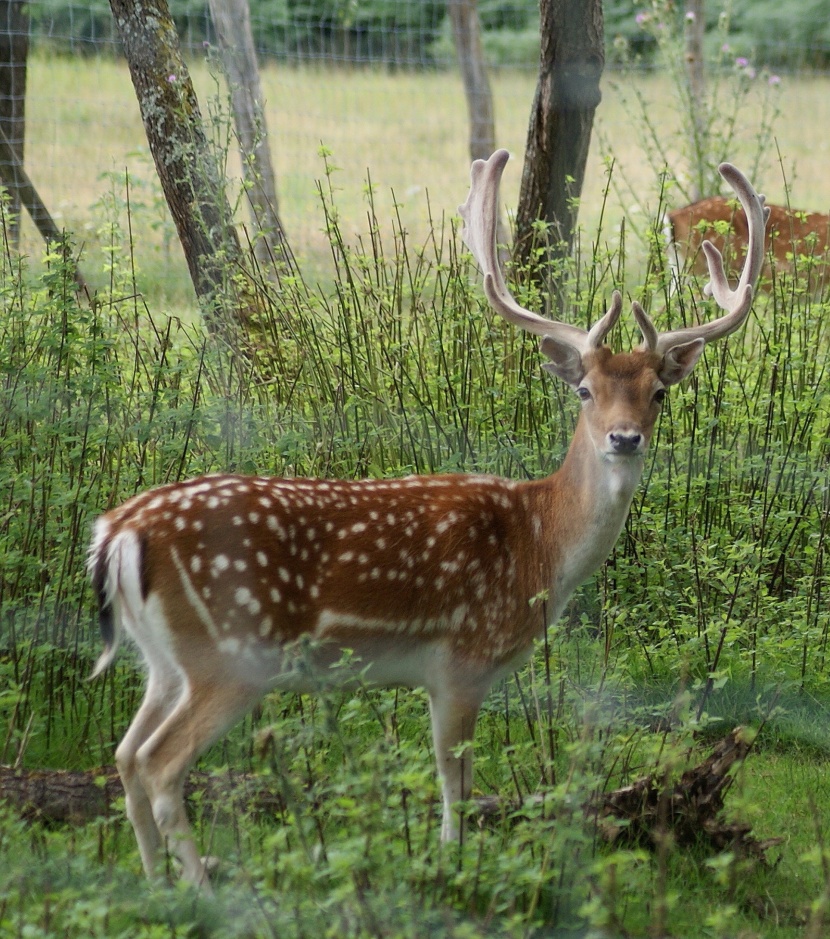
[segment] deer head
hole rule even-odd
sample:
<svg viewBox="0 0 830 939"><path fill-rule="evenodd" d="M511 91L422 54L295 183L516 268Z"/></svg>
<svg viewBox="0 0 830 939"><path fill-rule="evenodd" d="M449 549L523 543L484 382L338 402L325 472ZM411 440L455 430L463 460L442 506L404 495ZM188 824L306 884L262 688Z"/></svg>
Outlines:
<svg viewBox="0 0 830 939"><path fill-rule="evenodd" d="M615 291L608 311L589 331L544 317L519 305L508 291L498 260L496 241L499 183L510 154L498 149L487 161L477 160L471 168L471 188L466 202L458 208L464 223L462 235L484 275L484 292L492 308L509 322L541 337L540 349L550 361L544 367L574 388L583 403L583 414L596 446L608 456L642 454L647 446L665 389L687 377L700 357L705 344L727 336L742 326L751 308L753 290L764 262L764 228L770 211L741 172L729 163L720 164L719 172L735 191L748 218L748 241L746 259L736 290L730 289L721 254L709 241L703 244L711 280L704 289L726 313L712 322L659 333L639 303L632 302L632 312L644 339L640 348L631 353L614 356L603 343L621 314L622 296ZM621 395L621 384L628 390Z"/></svg>

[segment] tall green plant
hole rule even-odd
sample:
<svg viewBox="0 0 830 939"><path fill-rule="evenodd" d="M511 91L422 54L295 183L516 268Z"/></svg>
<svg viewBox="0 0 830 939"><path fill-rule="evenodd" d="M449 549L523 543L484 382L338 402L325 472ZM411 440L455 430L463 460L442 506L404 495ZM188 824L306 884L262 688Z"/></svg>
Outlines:
<svg viewBox="0 0 830 939"><path fill-rule="evenodd" d="M625 78L639 64L636 58L625 55L627 44L623 39L617 48L624 61L621 79L615 85L632 116L632 121L642 141L642 152L657 178L667 172L681 197L687 202L720 193L721 180L716 167L725 160L736 161L736 151L740 150L742 168L757 184L773 157L769 143L779 110L778 91L781 79L767 70L756 70L745 56L735 56L730 44L730 4L724 7L717 20L717 40L705 43L705 91L700 97L693 88L687 65L685 31L686 25L683 7L668 0L648 0L636 15L637 25L655 42L659 55L659 65L671 79L673 105L671 112L674 126L669 127L654 118L655 104ZM753 115L751 125L747 119L749 113ZM672 201L682 201L673 194Z"/></svg>
<svg viewBox="0 0 830 939"><path fill-rule="evenodd" d="M425 695L371 690L311 699L282 695L264 703L255 747L249 721L207 756L207 766L264 772L284 802L276 821L230 805L214 816L194 801L206 851L223 858L226 879L212 903L169 887L137 887L139 859L120 812L72 829L25 825L0 812L0 930L12 935L121 936L272 936L363 935L530 936L571 927L605 934L701 936L752 933L783 939L822 934L828 853L818 835L830 794L821 764L826 750L828 671L827 553L830 327L827 304L785 279L757 303L745 333L706 353L696 377L670 397L624 536L611 561L541 640L528 667L499 686L485 703L477 736L478 786L504 800L460 845L440 846ZM330 156L321 194L335 275L328 287L285 277L279 293L262 287L260 357L243 375L194 328L145 307L135 295L129 248L112 228L112 290L89 307L78 304L63 256L49 257L42 276L5 256L0 270L0 763L90 769L108 761L140 697L141 677L128 655L99 683L85 681L98 647L94 610L83 568L91 518L141 488L207 471L352 476L463 468L537 477L558 465L573 430L574 403L540 373L534 341L490 318L455 230L436 225L427 242L412 246L402 218L385 238L367 185L367 230L349 240L338 217ZM787 835L780 866L767 872L734 855L664 849L655 857L637 848L603 848L581 808L593 795L651 772L672 780L696 757L695 741L733 718L764 725L752 761L733 787L748 793L738 804L764 836ZM569 309L583 326L612 286L626 287L623 263L599 250L570 279ZM659 328L713 315L680 296L666 311L651 309ZM624 325L609 340L618 349L640 341Z"/></svg>

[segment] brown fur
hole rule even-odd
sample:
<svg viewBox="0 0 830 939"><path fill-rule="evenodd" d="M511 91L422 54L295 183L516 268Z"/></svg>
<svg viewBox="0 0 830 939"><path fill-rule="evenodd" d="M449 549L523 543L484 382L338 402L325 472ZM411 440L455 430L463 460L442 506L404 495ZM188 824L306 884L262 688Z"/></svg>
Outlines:
<svg viewBox="0 0 830 939"><path fill-rule="evenodd" d="M710 240L723 254L728 271L733 273L739 270L745 259L749 234L746 213L734 199L717 196L703 199L667 213L670 242L677 246L681 262L695 273L703 275L707 273L706 259L701 249L704 240ZM767 258L772 257L777 270L792 272L794 267L794 256L822 257L827 251L830 216L823 213L806 212L770 204L770 217L765 236L765 251ZM717 221L729 225L729 233L725 235L714 226Z"/></svg>

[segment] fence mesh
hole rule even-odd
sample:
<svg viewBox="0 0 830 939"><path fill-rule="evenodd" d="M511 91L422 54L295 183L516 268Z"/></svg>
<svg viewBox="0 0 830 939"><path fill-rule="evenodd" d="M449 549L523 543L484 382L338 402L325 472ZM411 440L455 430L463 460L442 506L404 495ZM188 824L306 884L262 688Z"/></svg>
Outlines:
<svg viewBox="0 0 830 939"><path fill-rule="evenodd" d="M347 233L366 233L370 183L377 215L384 223L396 216L413 244L427 237L432 225L453 214L466 191L468 164L468 111L444 4L426 0L250 0L251 21L260 65L270 149L276 170L280 212L291 246L313 275L324 270L327 247L318 189L331 190ZM70 231L98 271L111 248L113 227L133 230L140 286L191 303L185 265L156 177L108 4L102 0L33 0L25 5L30 50L25 98L25 167L58 225ZM625 44L634 49L639 5L609 4L606 14L608 62L587 177L582 218L588 229L601 212L609 158L615 161L609 225L613 230L621 213L657 211L657 182L644 157L647 128L632 118L633 74L618 71L617 51ZM771 199L784 200L790 185L795 206L830 210L830 185L827 172L828 74L814 69L786 72L777 91L782 118L774 139L759 141L753 136L760 121L749 111L736 139L736 160L761 146L770 154L763 183ZM515 155L504 182L504 202L515 205L538 59L538 13L535 2L498 3L483 0L479 5L495 107L496 141ZM240 176L228 100L206 2L174 0L170 5L205 114L232 178ZM670 159L681 153L672 121L677 107L664 74L643 68L636 74L637 94L654 103L650 113ZM814 32L790 61L822 63L828 43ZM36 257L43 250L33 226L24 218L21 248ZM0 2L0 25L8 39L15 32L11 15L21 4Z"/></svg>

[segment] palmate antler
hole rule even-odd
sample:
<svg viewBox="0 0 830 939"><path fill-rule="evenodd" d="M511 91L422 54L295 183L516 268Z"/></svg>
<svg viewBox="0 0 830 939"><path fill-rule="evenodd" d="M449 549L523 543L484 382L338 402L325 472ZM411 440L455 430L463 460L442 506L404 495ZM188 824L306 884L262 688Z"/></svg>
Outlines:
<svg viewBox="0 0 830 939"><path fill-rule="evenodd" d="M484 291L493 309L511 323L530 332L569 346L580 355L600 346L620 315L622 301L619 292L615 291L608 312L589 330L548 319L520 306L511 295L505 283L498 261L496 246L499 183L510 154L504 149L494 152L487 161L477 160L472 164L470 193L458 210L464 222L462 236L484 274ZM642 350L664 355L672 348L700 339L710 342L731 334L743 324L750 310L754 288L762 268L764 257L764 231L770 210L764 206L764 196L757 193L743 174L730 163L719 165L719 172L735 191L746 213L749 225L749 244L746 259L737 288L733 291L729 288L721 253L708 241L703 244L711 278L705 289L726 313L712 322L659 333L641 306L635 301L632 305L632 312L643 335ZM542 351L548 354L553 344L542 342Z"/></svg>

